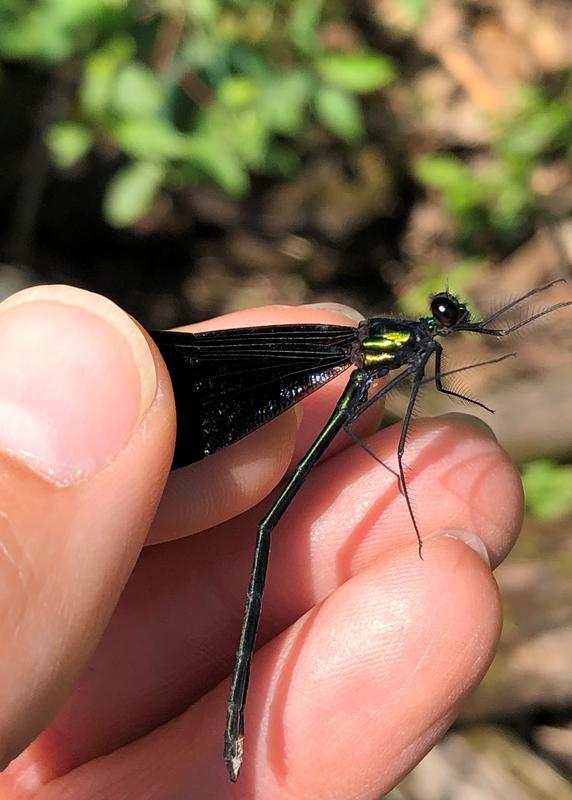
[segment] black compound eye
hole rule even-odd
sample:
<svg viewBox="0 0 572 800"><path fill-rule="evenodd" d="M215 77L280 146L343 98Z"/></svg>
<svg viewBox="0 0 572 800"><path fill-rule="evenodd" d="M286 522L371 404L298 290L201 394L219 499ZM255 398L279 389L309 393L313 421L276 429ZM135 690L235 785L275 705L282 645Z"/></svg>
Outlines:
<svg viewBox="0 0 572 800"><path fill-rule="evenodd" d="M459 321L462 315L462 310L458 301L453 297L447 294L438 294L431 300L431 313L438 323L445 327L452 327Z"/></svg>

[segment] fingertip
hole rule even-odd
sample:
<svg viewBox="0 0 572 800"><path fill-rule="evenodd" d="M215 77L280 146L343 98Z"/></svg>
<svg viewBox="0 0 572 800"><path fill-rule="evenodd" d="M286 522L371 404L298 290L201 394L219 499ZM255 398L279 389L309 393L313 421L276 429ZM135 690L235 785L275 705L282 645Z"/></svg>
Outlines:
<svg viewBox="0 0 572 800"><path fill-rule="evenodd" d="M479 419L471 415L457 413L439 417L435 421L438 426L444 425L443 440L449 449L451 465L441 477L441 485L458 496L464 496L471 514L473 524L486 547L493 569L504 560L514 545L522 527L524 515L524 491L519 471L507 453L498 442L491 429Z"/></svg>
<svg viewBox="0 0 572 800"><path fill-rule="evenodd" d="M487 436L496 442L497 440L496 436L492 428L482 419L473 415L462 412L450 412L441 415L436 419L457 423L462 426L469 427Z"/></svg>
<svg viewBox="0 0 572 800"><path fill-rule="evenodd" d="M25 462L34 471L64 486L90 477L110 463L137 427L148 410L156 393L157 379L153 359L141 332L128 316L109 300L93 293L66 286L38 286L12 296L0 304L0 448Z"/></svg>
<svg viewBox="0 0 572 800"><path fill-rule="evenodd" d="M491 565L490 558L486 546L480 537L474 531L459 529L452 529L433 534L433 538L436 536L444 536L463 543L475 552L486 566L490 569Z"/></svg>
<svg viewBox="0 0 572 800"><path fill-rule="evenodd" d="M301 306L274 305L236 311L222 316L184 327L184 330L195 332L270 325L297 324L322 324L345 325L351 327L355 327L357 323L355 313L348 314L346 306L341 307L320 304Z"/></svg>
<svg viewBox="0 0 572 800"><path fill-rule="evenodd" d="M141 548L165 479L172 450L172 428L166 409L164 386L144 336L130 318L109 300L73 287L38 287L8 299L0 308L0 458L2 478L2 500L0 508L0 637L4 653L0 668L0 692L3 698L0 747L9 759L51 719L96 644Z"/></svg>
<svg viewBox="0 0 572 800"><path fill-rule="evenodd" d="M250 781L253 775L276 797L285 785L290 796L321 796L326 790L344 797L357 795L366 777L372 793L382 796L433 745L453 719L460 702L480 680L491 662L500 633L501 619L498 592L492 574L475 550L460 540L442 534L427 542L422 561L414 545L395 551L347 581L257 654L250 685L243 779Z"/></svg>

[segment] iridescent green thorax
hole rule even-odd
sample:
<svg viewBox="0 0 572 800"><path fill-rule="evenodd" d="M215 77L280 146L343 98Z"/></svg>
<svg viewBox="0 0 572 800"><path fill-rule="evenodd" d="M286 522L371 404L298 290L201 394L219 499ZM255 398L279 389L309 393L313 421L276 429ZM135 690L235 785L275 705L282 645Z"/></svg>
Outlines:
<svg viewBox="0 0 572 800"><path fill-rule="evenodd" d="M410 331L395 330L391 331L389 330L374 336L363 340L361 344L363 357L363 367L366 369L375 367L384 363L388 364L393 361L397 351L411 341L412 335Z"/></svg>

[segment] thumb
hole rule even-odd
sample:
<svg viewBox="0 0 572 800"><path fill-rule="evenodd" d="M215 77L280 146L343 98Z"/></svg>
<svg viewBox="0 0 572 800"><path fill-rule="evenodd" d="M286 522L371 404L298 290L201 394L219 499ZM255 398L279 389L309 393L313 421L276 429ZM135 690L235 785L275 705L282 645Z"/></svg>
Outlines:
<svg viewBox="0 0 572 800"><path fill-rule="evenodd" d="M0 642L0 768L4 767L52 718L97 643L143 543L156 508L171 461L174 435L174 416L169 383L159 358L155 358L141 329L113 303L97 295L64 286L36 287L13 296L0 305Z"/></svg>

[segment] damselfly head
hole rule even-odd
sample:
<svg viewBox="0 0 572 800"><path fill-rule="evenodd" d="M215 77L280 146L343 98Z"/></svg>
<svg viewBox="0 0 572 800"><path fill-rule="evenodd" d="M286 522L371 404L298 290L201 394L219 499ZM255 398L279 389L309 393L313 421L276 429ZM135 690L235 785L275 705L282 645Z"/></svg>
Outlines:
<svg viewBox="0 0 572 800"><path fill-rule="evenodd" d="M469 312L466 305L462 303L453 295L446 292L435 294L431 301L430 308L433 320L444 332L451 330L458 324L462 322L467 322L469 318Z"/></svg>

